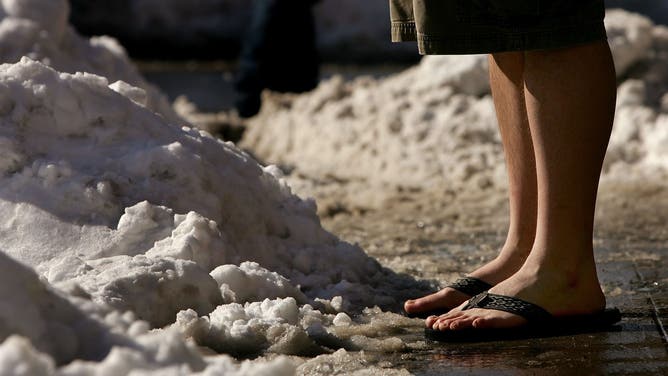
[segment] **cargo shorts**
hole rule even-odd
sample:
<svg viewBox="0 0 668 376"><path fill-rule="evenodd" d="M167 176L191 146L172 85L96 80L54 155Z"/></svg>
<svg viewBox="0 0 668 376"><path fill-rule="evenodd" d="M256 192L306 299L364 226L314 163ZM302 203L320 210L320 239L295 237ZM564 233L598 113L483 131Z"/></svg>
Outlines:
<svg viewBox="0 0 668 376"><path fill-rule="evenodd" d="M471 54L549 49L605 40L607 39L603 21L605 14L604 0L389 0L392 37L392 42L417 41L419 54Z"/></svg>

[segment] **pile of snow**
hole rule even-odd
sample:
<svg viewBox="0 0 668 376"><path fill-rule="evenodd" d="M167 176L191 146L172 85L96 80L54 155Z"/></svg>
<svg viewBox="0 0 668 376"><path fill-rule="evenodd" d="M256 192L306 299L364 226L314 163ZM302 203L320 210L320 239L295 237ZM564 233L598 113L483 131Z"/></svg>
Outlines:
<svg viewBox="0 0 668 376"><path fill-rule="evenodd" d="M256 375L295 376L297 367L289 358L282 356L269 361L265 360L247 361L239 363L229 356L223 355L204 358L198 354L196 348L183 342L179 334L173 333L169 335L157 335L144 334L134 347L122 346L114 347L101 362L78 360L59 368L50 356L35 349L26 338L19 336L11 336L0 345L0 376L86 376L109 375L196 375L218 375L235 376Z"/></svg>
<svg viewBox="0 0 668 376"><path fill-rule="evenodd" d="M83 72L93 73L105 77L111 82L119 81L116 85L119 90L130 90L129 84L133 86L131 97L151 109L161 114L170 122L184 122L172 109L165 96L156 88L145 81L136 68L129 60L123 48L114 39L107 37L95 37L88 39L80 36L68 23L70 9L68 0L1 0L0 5L0 63L16 63L25 55L50 66L59 71L68 73Z"/></svg>
<svg viewBox="0 0 668 376"><path fill-rule="evenodd" d="M501 149L492 101L489 96L480 97L488 90L487 81L486 57L480 56L444 56L424 58L421 64L397 75L378 80L364 77L348 83L338 76L323 83L311 93L301 96L281 97L279 101L267 103L258 117L253 120L241 144L263 160L294 168L298 173L320 179L332 176L343 181L365 181L373 190L384 185L410 187L426 187L442 184L443 179L486 186L491 183L489 172L503 174L503 167L500 161Z"/></svg>
<svg viewBox="0 0 668 376"><path fill-rule="evenodd" d="M325 81L314 92L297 96L278 96L264 107L245 135L242 144L263 160L296 170L294 175L304 175L319 181L333 180L359 183L376 192L387 192L391 187L420 188L435 186L455 190L506 185L502 151L487 79L487 62L485 56L426 56L420 64L396 75L381 79L360 78L348 83L338 76ZM644 17L617 10L608 12L606 22L619 77L626 80L620 88L620 105L606 170L623 161L634 171L668 170L666 113L668 74L665 60L668 53L668 28L655 26Z"/></svg>
<svg viewBox="0 0 668 376"><path fill-rule="evenodd" d="M35 266L46 263L49 270L45 272L53 283L85 276L87 292L103 291L110 281L136 273L154 272L156 281L168 283L161 273L176 274L181 279L200 279L185 262L154 264L153 259L169 257L192 261L207 272L222 264L238 264L250 260L282 275L313 297L331 297L345 293L345 283L378 286L389 275L359 248L340 241L321 227L315 211L315 202L294 196L274 166L265 168L231 144L226 144L194 129L172 126L139 104L120 94L104 78L87 74L63 75L25 57L19 64L2 66L0 77L2 136L2 171L5 175L0 190L0 207L7 213L0 224L4 250L21 261ZM369 291L369 304L392 304L386 294ZM146 281L146 290L156 286ZM217 285L211 280L211 288L217 290Z"/></svg>
<svg viewBox="0 0 668 376"><path fill-rule="evenodd" d="M193 373L236 375L261 374L293 375L296 366L286 358L278 358L274 361L238 364L234 359L226 355L204 358L194 345L184 342L182 334L175 330L160 330L149 332L147 323L136 319L131 312L122 313L84 299L64 296L41 281L33 271L0 253L0 331L0 375L24 375L37 376L60 375L73 375L128 374L132 371L138 374L161 374L188 375ZM69 364L58 369L57 366Z"/></svg>
<svg viewBox="0 0 668 376"><path fill-rule="evenodd" d="M75 306L42 283L35 272L13 260L3 253L0 253L0 294L2 301L0 308L0 335L2 339L12 335L20 335L31 340L34 345L42 351L48 352L60 363L68 362L76 358L93 359L103 357L114 342L102 325L88 317Z"/></svg>
<svg viewBox="0 0 668 376"><path fill-rule="evenodd" d="M31 340L32 345L61 365L76 358L93 362L72 364L72 374L91 374L100 369L117 369L178 367L177 375L204 369L207 365L195 351L183 343L182 336L214 350L241 356L269 352L284 354L322 354L343 344L329 328L341 323L339 311L358 312L368 306L396 307L404 298L418 293L415 282L385 269L356 246L341 241L321 227L314 202L294 196L275 166L263 167L244 152L201 131L174 125L136 101L133 94L139 89L87 73L64 74L24 56L19 63L0 65L0 199L2 252L0 341L16 334ZM4 345L8 364L26 362L50 372L51 363L15 338ZM29 269L11 260L5 254L38 271L42 281Z"/></svg>
<svg viewBox="0 0 668 376"><path fill-rule="evenodd" d="M114 269L123 266L142 275L145 269L157 274L177 270L179 275L190 275L187 263L151 264L152 259L170 257L190 260L208 272L218 265L252 260L287 277L314 297L341 292L341 283L366 284L386 278L386 272L358 248L340 241L321 227L312 201L305 201L292 194L275 167L264 168L240 150L193 129L173 126L135 102L113 90L104 78L87 74L64 75L25 57L19 64L2 66L0 77L3 160L3 181L0 206L7 213L0 228L5 251L23 262L36 266L43 264L44 273L55 282L85 275L92 292L101 281L128 276ZM374 300L382 304L382 293Z"/></svg>
<svg viewBox="0 0 668 376"><path fill-rule="evenodd" d="M610 18L609 26L612 46L617 48L613 50L616 61L624 63L623 67L632 67L625 75L625 80L619 87L618 91L616 119L604 168L608 177L619 179L643 177L660 178L668 173L668 63L668 27L660 26L652 26L648 20L636 15L615 11ZM638 49L635 45L646 46L644 50Z"/></svg>
<svg viewBox="0 0 668 376"><path fill-rule="evenodd" d="M341 241L321 227L314 202L294 196L277 167L263 167L244 152L201 131L178 126L179 120L158 91L145 83L115 41L105 38L82 39L67 25L68 5L67 1L3 0L0 9L0 60L15 63L0 65L0 230L3 247L0 259L0 342L0 374L63 375L133 374L294 374L296 365L286 358L240 364L228 355L203 357L201 348L243 356L267 353L310 355L324 354L347 344L330 329L345 321L342 311L360 312L366 306L396 307L406 297L418 294L415 282L385 269L356 246Z"/></svg>

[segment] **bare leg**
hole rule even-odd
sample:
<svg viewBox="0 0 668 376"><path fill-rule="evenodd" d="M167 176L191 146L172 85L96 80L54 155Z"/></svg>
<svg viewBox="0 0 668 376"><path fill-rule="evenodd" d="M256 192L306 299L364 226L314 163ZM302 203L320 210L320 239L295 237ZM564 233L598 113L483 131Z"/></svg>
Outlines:
<svg viewBox="0 0 668 376"><path fill-rule="evenodd" d="M499 54L490 59L490 81L502 140L504 148L509 180L510 225L505 243L496 259L468 274L494 285L513 275L523 264L533 245L536 227L537 195L536 173L534 155L525 102L523 73L524 67L524 53L519 52ZM404 308L408 313L426 311L442 308L454 308L470 297L449 287L438 292L420 299L407 301Z"/></svg>
<svg viewBox="0 0 668 376"><path fill-rule="evenodd" d="M565 49L526 53L524 77L527 109L537 164L538 194L538 218L536 236L532 250L524 265L516 274L491 289L491 293L514 296L539 305L554 315L585 314L601 310L606 303L597 278L592 245L595 202L601 168L613 122L616 90L614 68L608 45L604 41ZM472 309L464 311L458 310L427 321L427 325L439 330L492 327L511 327L523 324L525 319L512 314L494 310Z"/></svg>

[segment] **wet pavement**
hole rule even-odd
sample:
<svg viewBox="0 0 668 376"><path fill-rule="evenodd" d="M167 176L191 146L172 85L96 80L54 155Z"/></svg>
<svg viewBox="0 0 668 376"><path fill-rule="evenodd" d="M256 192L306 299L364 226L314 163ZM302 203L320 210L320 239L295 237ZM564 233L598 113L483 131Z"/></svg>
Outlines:
<svg viewBox="0 0 668 376"><path fill-rule="evenodd" d="M602 185L599 203L595 249L600 280L606 294L609 307L618 307L622 312L622 322L607 332L538 339L462 344L447 344L424 340L420 326L408 328L402 339L410 344L406 352L392 356L366 354L367 362L374 364L389 363L386 368L403 368L417 375L668 375L668 237L666 233L668 214L668 189L660 183L653 185L608 183ZM496 194L485 193L485 199L474 194L439 203L438 194L423 193L387 202L388 212L378 211L339 215L324 219L325 225L344 238L358 243L393 270L444 283L490 259L504 239L506 205L503 191Z"/></svg>
<svg viewBox="0 0 668 376"><path fill-rule="evenodd" d="M619 307L623 314L623 321L609 332L539 339L469 344L445 344L430 342L430 349L402 355L400 360L395 366L403 367L417 375L465 374L498 375L570 374L591 375L623 374L628 375L659 375L668 374L668 356L665 331L667 302L656 287L644 287L661 272L666 279L665 268L660 271L654 266L629 260L604 262L600 264L603 285L613 285L622 290L636 292L627 296L612 296L608 298L609 306Z"/></svg>

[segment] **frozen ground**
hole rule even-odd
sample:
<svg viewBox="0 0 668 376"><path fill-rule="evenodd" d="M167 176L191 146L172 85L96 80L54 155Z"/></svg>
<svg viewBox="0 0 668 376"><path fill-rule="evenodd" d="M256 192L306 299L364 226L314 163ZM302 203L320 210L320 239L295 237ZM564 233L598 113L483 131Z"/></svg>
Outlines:
<svg viewBox="0 0 668 376"><path fill-rule="evenodd" d="M421 294L490 257L504 233L505 210L502 174L473 169L467 182L474 190L436 184L462 176L441 176L450 156L472 161L488 158L492 171L499 171L498 144L492 136L480 58L464 59L433 83L416 81L436 118L449 119L452 103L465 103L461 110L473 127L469 136L487 144L431 158L419 142L406 149L406 159L426 165L403 184L371 169L353 179L329 171L319 176L316 162L326 164L340 157L327 142L342 142L333 136L317 143L323 155L315 160L308 140L301 140L305 155L300 160L293 152L292 174L286 178L278 167L261 165L244 151L187 125L169 110L151 106L150 97L160 94L132 74L114 76L114 72L134 72L122 50L110 40L101 46L74 33L65 22L68 3L35 0L2 0L0 36L19 47L0 51L6 64L0 65L0 219L0 375L181 375L404 374L435 361L434 347L421 339L421 322L392 313L406 297ZM628 47L616 50L628 59L625 76L641 78L628 84L620 97L630 113L648 114L638 131L618 135L617 154L609 168L612 177L617 166L626 166L626 177L663 171L662 123L665 119L662 93L665 75L653 63L665 49L665 30L621 13L615 42ZM377 128L370 122L374 96L384 95L383 85L432 73L439 60L427 59L421 66L386 80L365 79L348 84L332 79L312 94L297 98L280 97L257 119L253 132L274 113L276 129L264 128L268 136L288 124L289 112L299 117L295 127L305 127L320 119L348 124L341 134L367 123L349 143L369 142ZM662 215L648 215L666 204L665 188L648 180L640 187L613 183L603 186L601 236L614 242L648 239L655 245L667 239ZM599 254L605 259L664 262L663 255L626 247L623 252ZM637 292L626 284L603 279L607 293L621 298ZM315 201L294 194L290 184L326 203L327 215L321 225ZM438 123L417 113L417 123L427 135ZM387 157L358 152L372 166ZM350 97L366 98L359 109L344 102ZM293 106L293 100L307 103L288 112L277 104ZM334 206L325 199L333 191L339 192ZM641 202L628 218L625 211L637 200ZM352 167L341 164L339 172L350 173ZM408 143L416 139L406 126ZM402 273L432 281L422 283ZM394 159L395 150L380 150ZM31 44L21 42L37 35Z"/></svg>

